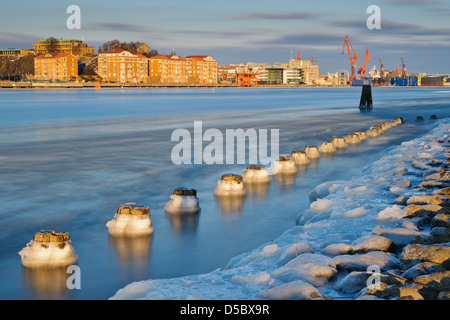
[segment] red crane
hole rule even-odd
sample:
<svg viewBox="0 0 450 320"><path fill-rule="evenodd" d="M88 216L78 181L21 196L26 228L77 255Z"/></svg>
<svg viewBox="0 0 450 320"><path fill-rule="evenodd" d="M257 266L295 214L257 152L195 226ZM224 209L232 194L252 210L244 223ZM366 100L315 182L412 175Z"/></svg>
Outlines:
<svg viewBox="0 0 450 320"><path fill-rule="evenodd" d="M343 47L342 54L344 54L346 46L347 46L347 49L351 66L351 75L349 79L350 83L355 77L355 73L356 61L359 57L358 56L354 50L348 37L349 36L346 36ZM353 53L353 57L352 54L350 51L350 47Z"/></svg>
<svg viewBox="0 0 450 320"><path fill-rule="evenodd" d="M402 62L402 78L406 78L407 73L405 65L403 61L403 58L401 58Z"/></svg>
<svg viewBox="0 0 450 320"><path fill-rule="evenodd" d="M365 77L366 73L366 69L367 63L370 63L370 53L368 49L369 48L366 48L366 52L364 58L364 59L359 69L358 68L358 73L362 79L362 77Z"/></svg>
<svg viewBox="0 0 450 320"><path fill-rule="evenodd" d="M384 79L384 67L381 61L381 58L380 61L380 67L381 69L380 74L382 79Z"/></svg>

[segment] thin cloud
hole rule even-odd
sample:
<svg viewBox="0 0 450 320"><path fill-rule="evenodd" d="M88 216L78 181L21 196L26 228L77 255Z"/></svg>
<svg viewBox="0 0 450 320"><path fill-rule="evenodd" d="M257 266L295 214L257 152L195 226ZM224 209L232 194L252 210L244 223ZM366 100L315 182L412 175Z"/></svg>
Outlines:
<svg viewBox="0 0 450 320"><path fill-rule="evenodd" d="M279 37L269 39L253 41L251 42L255 44L266 45L270 44L275 45L297 45L301 44L316 45L334 45L332 44L342 43L345 36L343 34L319 32L312 32L308 33L287 34Z"/></svg>
<svg viewBox="0 0 450 320"><path fill-rule="evenodd" d="M104 30L110 31L135 32L146 32L150 31L146 28L142 26L134 24L129 23L111 22L97 22L95 23L88 23L85 28L87 29L91 29Z"/></svg>
<svg viewBox="0 0 450 320"><path fill-rule="evenodd" d="M252 12L241 15L234 17L237 19L260 19L281 20L288 20L305 19L309 19L314 18L320 15L319 13L300 11L294 12L277 13L269 12Z"/></svg>

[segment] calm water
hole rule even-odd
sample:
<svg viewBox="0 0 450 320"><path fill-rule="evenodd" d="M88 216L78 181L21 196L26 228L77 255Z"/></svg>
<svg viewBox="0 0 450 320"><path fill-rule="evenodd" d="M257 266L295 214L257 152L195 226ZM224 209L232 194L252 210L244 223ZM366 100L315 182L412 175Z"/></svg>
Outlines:
<svg viewBox="0 0 450 320"><path fill-rule="evenodd" d="M155 278L166 278L208 272L225 266L232 257L266 243L294 225L297 214L309 206L308 193L316 186L325 181L351 178L382 155L387 148L413 138L430 130L436 122L428 119L432 113L441 118L449 116L450 88L373 88L374 111L362 114L358 108L361 88L268 88L230 89L213 89L44 90L0 90L0 199L2 206L0 213L0 299L106 299L130 282ZM230 172L240 174L247 165L174 165L169 157L176 142L171 142L172 130L184 127L192 132L194 121L203 121L204 130L215 127L223 132L227 129L280 129L280 153L286 153L361 129L365 129L398 116L404 117L407 121L403 126L393 128L377 139L371 139L330 158L323 157L315 164L291 177L273 180L266 190L251 190L242 202L225 203L216 199L212 193L222 174ZM81 274L81 290L67 290L65 271L32 271L22 267L18 253L42 228L69 232L79 259ZM108 235L105 223L112 219L118 206L128 202L149 206L155 233L146 239L116 239ZM166 215L163 209L174 188L182 186L196 188L202 210L197 217L187 220L174 219ZM423 115L426 121L415 122L416 115Z"/></svg>

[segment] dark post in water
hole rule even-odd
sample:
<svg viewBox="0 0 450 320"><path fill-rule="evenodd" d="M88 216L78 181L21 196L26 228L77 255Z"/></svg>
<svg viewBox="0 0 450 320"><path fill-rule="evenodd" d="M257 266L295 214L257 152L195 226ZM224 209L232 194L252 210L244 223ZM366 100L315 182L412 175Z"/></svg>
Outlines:
<svg viewBox="0 0 450 320"><path fill-rule="evenodd" d="M363 85L362 87L362 91L359 108L362 109L372 109L373 107L372 94L371 89L371 85Z"/></svg>

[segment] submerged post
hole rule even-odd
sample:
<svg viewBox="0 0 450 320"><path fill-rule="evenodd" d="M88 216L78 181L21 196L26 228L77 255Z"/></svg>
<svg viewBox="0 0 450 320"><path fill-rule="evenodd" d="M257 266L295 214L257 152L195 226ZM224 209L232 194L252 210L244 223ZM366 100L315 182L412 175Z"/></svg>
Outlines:
<svg viewBox="0 0 450 320"><path fill-rule="evenodd" d="M363 110L372 109L373 107L372 94L371 89L371 85L363 85L362 87L362 91L361 95L360 104L359 108Z"/></svg>

